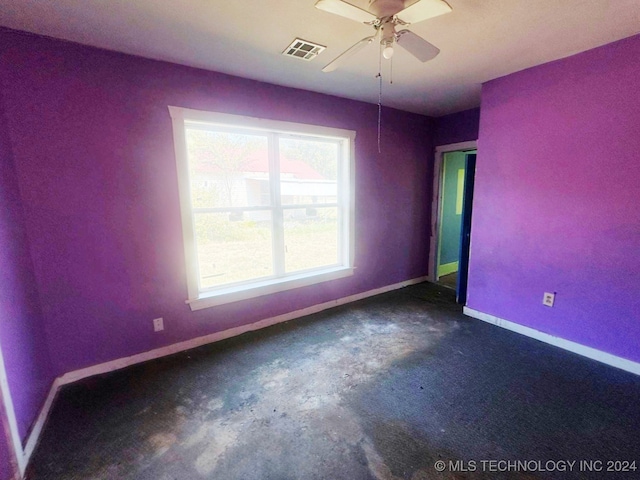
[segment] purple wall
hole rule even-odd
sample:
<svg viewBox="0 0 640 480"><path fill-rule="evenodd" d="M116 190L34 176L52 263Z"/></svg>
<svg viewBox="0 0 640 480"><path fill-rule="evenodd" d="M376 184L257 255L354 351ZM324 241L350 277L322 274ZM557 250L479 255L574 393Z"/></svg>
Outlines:
<svg viewBox="0 0 640 480"><path fill-rule="evenodd" d="M33 272L33 265L29 250L16 176L2 106L2 98L0 94L0 206L0 286L0 342L2 347L9 386L15 410L20 435L24 440L46 396L53 378L40 305Z"/></svg>
<svg viewBox="0 0 640 480"><path fill-rule="evenodd" d="M434 144L437 146L475 140L478 139L480 112L480 108L476 108L444 116L435 119L435 133Z"/></svg>
<svg viewBox="0 0 640 480"><path fill-rule="evenodd" d="M472 230L468 304L471 308L638 362L640 358L640 81L640 36L634 36L590 51L489 82L483 86L481 120ZM557 292L555 307L550 308L541 305L544 291Z"/></svg>
<svg viewBox="0 0 640 480"><path fill-rule="evenodd" d="M8 45L0 55L0 73L10 134L48 338L56 375L69 371L255 321L427 274L429 210L433 157L431 118L387 109L383 111L383 154L377 154L377 106L238 78L17 33L0 31L0 42ZM184 302L187 296L171 120L166 106L171 105L356 130L356 274L350 278L192 313ZM165 318L165 333L152 332L152 318Z"/></svg>

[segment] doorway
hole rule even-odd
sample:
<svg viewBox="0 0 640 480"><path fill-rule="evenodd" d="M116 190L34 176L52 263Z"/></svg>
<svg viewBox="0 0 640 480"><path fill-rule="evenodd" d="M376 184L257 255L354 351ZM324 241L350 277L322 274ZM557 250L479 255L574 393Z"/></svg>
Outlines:
<svg viewBox="0 0 640 480"><path fill-rule="evenodd" d="M451 289L455 289L458 303L466 304L472 204L476 156L476 142L464 142L464 143L438 147L436 151L436 166L434 178L434 193L432 217L432 236L430 260L430 276L433 281Z"/></svg>

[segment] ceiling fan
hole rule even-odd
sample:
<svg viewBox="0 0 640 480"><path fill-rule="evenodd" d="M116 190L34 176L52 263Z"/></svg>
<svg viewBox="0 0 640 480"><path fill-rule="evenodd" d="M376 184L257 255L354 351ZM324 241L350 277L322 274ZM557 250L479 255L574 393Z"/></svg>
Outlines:
<svg viewBox="0 0 640 480"><path fill-rule="evenodd" d="M335 70L350 57L380 37L380 43L383 49L383 58L390 59L394 52L393 47L395 43L400 46L423 63L436 57L441 52L438 48L414 33L406 29L396 31L396 26L404 26L426 20L452 11L451 7L443 0L419 0L405 8L405 3L410 3L410 0L370 0L368 10L363 9L342 0L318 0L315 5L316 8L351 19L364 24L373 26L375 30L374 35L363 38L324 67L322 72L330 72Z"/></svg>

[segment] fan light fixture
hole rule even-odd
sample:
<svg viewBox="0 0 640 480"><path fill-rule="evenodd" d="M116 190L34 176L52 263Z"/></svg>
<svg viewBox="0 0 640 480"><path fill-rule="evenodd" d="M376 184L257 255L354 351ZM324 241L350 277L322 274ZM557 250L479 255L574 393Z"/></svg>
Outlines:
<svg viewBox="0 0 640 480"><path fill-rule="evenodd" d="M394 53L393 45L392 44L388 44L383 50L382 54L385 59L391 59Z"/></svg>

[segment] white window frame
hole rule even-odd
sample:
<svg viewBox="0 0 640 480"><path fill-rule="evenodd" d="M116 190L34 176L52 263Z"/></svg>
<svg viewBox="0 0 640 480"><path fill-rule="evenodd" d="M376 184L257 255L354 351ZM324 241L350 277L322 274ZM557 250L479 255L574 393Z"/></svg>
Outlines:
<svg viewBox="0 0 640 480"><path fill-rule="evenodd" d="M187 278L188 297L187 301L192 311L297 288L346 277L354 274L355 217L355 131L320 126L262 119L216 112L202 111L173 106L168 106L173 125L173 132L180 202ZM346 198L338 198L337 207L340 211L341 225L339 225L341 235L339 248L342 257L339 265L326 268L319 268L274 278L259 280L252 280L229 286L223 286L205 290L200 289L193 213L191 206L191 195L185 129L185 123L194 122L225 127L234 127L266 134L273 132L280 134L305 135L341 140L342 148L341 156L347 160L340 163L342 168L338 175L339 195ZM275 186L270 190L279 189L278 179L271 178ZM280 205L272 205L275 210Z"/></svg>

